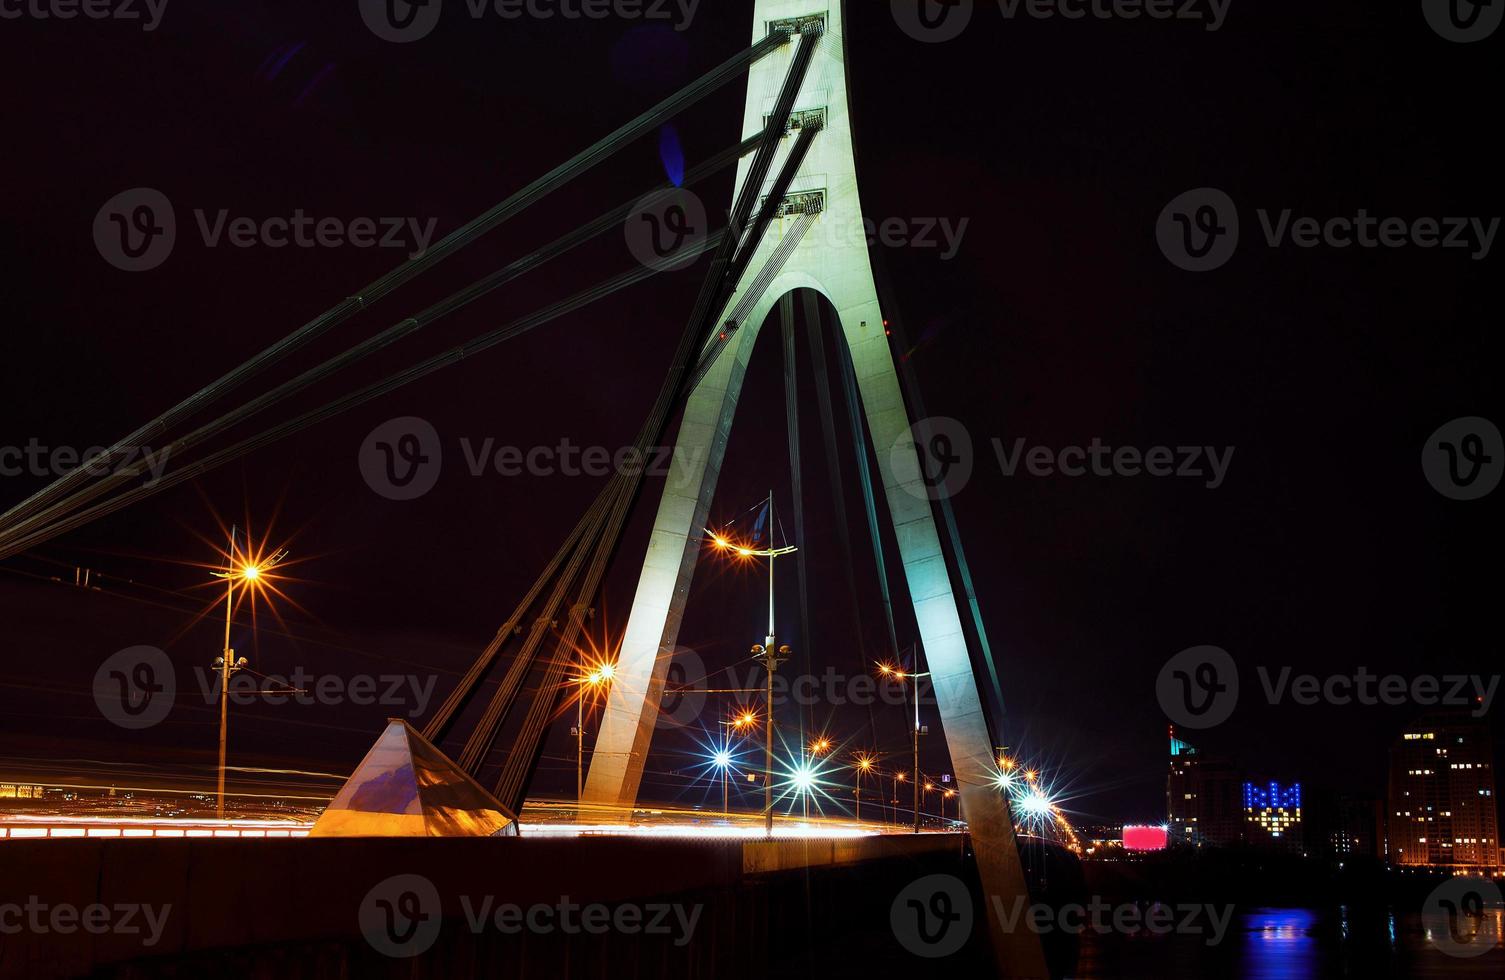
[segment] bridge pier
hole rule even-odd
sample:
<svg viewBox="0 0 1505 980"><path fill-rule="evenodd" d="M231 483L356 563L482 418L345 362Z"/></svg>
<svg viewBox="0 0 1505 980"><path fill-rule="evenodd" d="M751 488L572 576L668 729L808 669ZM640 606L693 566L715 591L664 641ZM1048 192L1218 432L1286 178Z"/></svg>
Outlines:
<svg viewBox="0 0 1505 980"><path fill-rule="evenodd" d="M728 342L728 348L688 399L674 457L686 462L664 486L585 789L587 805L628 809L635 803L683 613L749 360L760 331L774 305L793 289L813 289L834 308L855 376L938 705L963 808L968 815L984 890L1008 903L1027 893L1008 798L995 785L995 741L989 728L918 457L909 439L911 426L884 323L863 225L847 86L844 4L837 0L757 0L753 40L763 38L772 23L824 15L824 36L794 111L824 115L824 124L789 194L820 202L820 213L775 280ZM795 50L791 45L757 64L750 73L743 134L760 133ZM1010 976L1045 976L1044 959L1037 936L1006 933L988 916L1001 971ZM750 268L760 268L799 218L792 213L774 222ZM744 281L716 322L724 322L750 284ZM740 194L751 164L744 159L736 186ZM807 34L797 44L816 43Z"/></svg>

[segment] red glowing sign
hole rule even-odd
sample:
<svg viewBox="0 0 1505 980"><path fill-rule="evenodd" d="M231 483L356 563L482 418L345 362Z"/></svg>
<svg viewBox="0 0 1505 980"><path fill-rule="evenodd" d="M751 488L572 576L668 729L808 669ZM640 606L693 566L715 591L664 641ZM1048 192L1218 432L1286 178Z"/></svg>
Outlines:
<svg viewBox="0 0 1505 980"><path fill-rule="evenodd" d="M1167 828L1158 826L1124 826L1123 831L1123 845L1126 850L1137 851L1156 851L1165 849L1167 845Z"/></svg>

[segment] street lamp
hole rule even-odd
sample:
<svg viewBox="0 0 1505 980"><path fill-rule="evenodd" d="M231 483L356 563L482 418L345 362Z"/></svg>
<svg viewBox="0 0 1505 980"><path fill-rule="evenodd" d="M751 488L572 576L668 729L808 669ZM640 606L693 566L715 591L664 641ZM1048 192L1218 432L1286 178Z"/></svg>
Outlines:
<svg viewBox="0 0 1505 980"><path fill-rule="evenodd" d="M718 723L728 730L723 737L722 744L712 756L712 765L721 772L723 788L723 807L724 815L729 815L729 773L734 761L729 742L730 735L734 731L740 734L743 729L753 727L756 722L756 715L750 711L745 711L731 720Z"/></svg>
<svg viewBox="0 0 1505 980"><path fill-rule="evenodd" d="M765 643L751 647L754 659L765 667L767 678L766 704L767 708L765 750L765 834L771 838L773 826L773 802L774 674L780 664L786 661L792 652L788 645L779 645L776 638L774 573L775 559L797 552L797 547L756 549L744 544L737 544L725 537L707 529L714 547L724 552L731 552L744 559L763 557L768 559L769 581L768 627ZM767 502L768 514L769 544L772 544L772 529L774 525L774 494L770 491Z"/></svg>
<svg viewBox="0 0 1505 980"><path fill-rule="evenodd" d="M584 727L583 709L588 689L593 695L599 692L602 686L607 685L615 678L615 665L603 662L587 675L576 678L576 683L580 685L581 689L577 697L577 724L574 731L577 739L577 819L583 796L583 749Z"/></svg>
<svg viewBox="0 0 1505 980"><path fill-rule="evenodd" d="M906 774L896 769L893 775L894 783L894 793L892 801L894 809L894 823L898 825L898 809L899 799L897 795L899 787L899 784L906 781Z"/></svg>
<svg viewBox="0 0 1505 980"><path fill-rule="evenodd" d="M918 745L920 735L924 733L919 718L918 678L930 676L930 672L914 673L905 672L902 668L883 663L878 663L879 672L882 677L907 683L912 680L915 686L915 711L912 735L914 780L914 833L920 833L920 777Z"/></svg>
<svg viewBox="0 0 1505 980"><path fill-rule="evenodd" d="M856 782L855 787L856 819L860 824L861 820L860 810L862 775L871 772L874 766L874 761L872 756L865 754L860 754L856 757L855 770Z"/></svg>
<svg viewBox="0 0 1505 980"><path fill-rule="evenodd" d="M228 691L231 675L247 667L248 661L243 657L236 659L234 650L230 646L235 586L239 582L248 592L262 581L264 573L282 562L287 556L287 550L279 550L265 558L239 557L236 546L236 528L232 526L230 534L229 566L225 571L213 573L214 577L225 579L226 585L224 641L222 655L213 662L213 666L220 671L220 717L218 747L217 798L216 816L223 820L225 812L225 793L227 762L228 711Z"/></svg>
<svg viewBox="0 0 1505 980"><path fill-rule="evenodd" d="M952 799L957 795L955 790L948 789L943 794L941 808L941 815L943 822L945 819L945 800Z"/></svg>

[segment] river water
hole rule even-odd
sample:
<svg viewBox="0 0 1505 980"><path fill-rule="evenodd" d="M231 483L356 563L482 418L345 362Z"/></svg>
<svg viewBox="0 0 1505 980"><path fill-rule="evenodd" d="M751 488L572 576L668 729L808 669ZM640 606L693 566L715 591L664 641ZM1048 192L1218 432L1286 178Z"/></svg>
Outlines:
<svg viewBox="0 0 1505 980"><path fill-rule="evenodd" d="M1083 932L1073 978L1200 978L1236 980L1306 980L1310 978L1494 978L1505 978L1505 947L1497 941L1505 932L1505 919L1499 909L1489 910L1462 942L1454 941L1440 924L1412 910L1339 906L1323 908L1268 907L1234 910L1225 934L1215 944L1207 934L1170 933L1163 935ZM1481 956L1457 955L1483 949Z"/></svg>

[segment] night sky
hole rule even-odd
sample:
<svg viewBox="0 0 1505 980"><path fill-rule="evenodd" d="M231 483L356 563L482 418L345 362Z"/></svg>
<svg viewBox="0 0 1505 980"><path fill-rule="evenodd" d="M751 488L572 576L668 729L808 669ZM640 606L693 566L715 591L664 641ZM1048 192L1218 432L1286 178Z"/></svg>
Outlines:
<svg viewBox="0 0 1505 980"><path fill-rule="evenodd" d="M1154 687L1164 661L1189 646L1220 645L1237 659L1244 694L1229 722L1188 738L1279 779L1380 796L1387 743L1421 707L1267 705L1256 672L1498 673L1498 497L1450 501L1427 484L1419 459L1431 432L1461 415L1499 419L1498 254L1475 260L1468 249L1269 247L1257 215L1480 218L1502 213L1494 128L1499 39L1453 45L1430 30L1418 3L1257 4L1233 0L1225 22L1006 19L984 2L961 39L929 46L904 35L883 2L849 3L850 70L864 208L869 218L968 222L959 248L876 247L910 344L907 355L931 413L962 421L976 446L975 475L953 501L1005 688L1004 741L1061 773L1071 810L1085 821L1162 820L1167 721ZM398 46L368 32L353 1L170 4L153 32L131 22L24 18L0 23L7 291L0 337L0 446L91 447L117 438L402 261L403 249L205 246L193 215L412 217L443 235L747 45L751 2L706 0L688 30L629 22L472 20L457 3L426 40ZM166 722L134 734L102 719L91 695L94 671L114 651L144 643L166 649L183 680L221 645L207 581L221 522L236 521L292 549L286 636L272 619L237 627L234 644L263 673L436 675L440 697L504 619L601 485L590 478L470 476L462 446L628 445L655 395L706 266L654 280L1 565L0 776L206 779L214 756L214 712L190 686ZM659 138L646 138L243 390L248 396L665 180ZM808 363L801 363L813 658L850 674L884 655L882 617L855 495L848 500L857 561L840 555ZM278 420L630 267L622 234L614 232L276 410ZM265 704L233 710L232 757L239 764L345 773L397 709ZM777 323L758 344L713 514L730 521L773 488L790 513ZM991 443L1235 448L1225 480L1003 475ZM704 565L680 637L714 670L741 663L763 629L761 579ZM1174 197L1200 186L1221 188L1239 204L1243 241L1226 267L1202 274L1177 269L1156 247L1156 218ZM441 434L446 462L435 490L412 502L372 492L356 464L366 434L398 416L421 416ZM103 260L90 229L106 200L137 186L161 190L177 211L178 244L159 269L124 273ZM612 567L593 630L608 643L623 627L658 488L650 483ZM733 84L675 122L690 166L738 141L744 85ZM845 746L903 753L903 709L834 707L812 713ZM676 732L660 740L644 795L696 803L712 791L675 776L693 742ZM572 718L556 727L534 793L573 793ZM782 578L780 632L797 637L798 591ZM45 480L0 476L0 505L16 503ZM696 188L724 218L730 173ZM76 564L105 576L97 593L71 587ZM924 768L948 772L938 738L930 740ZM701 721L712 730L727 702L711 702ZM848 604L847 573L858 574L859 609ZM901 606L900 645L915 639Z"/></svg>

